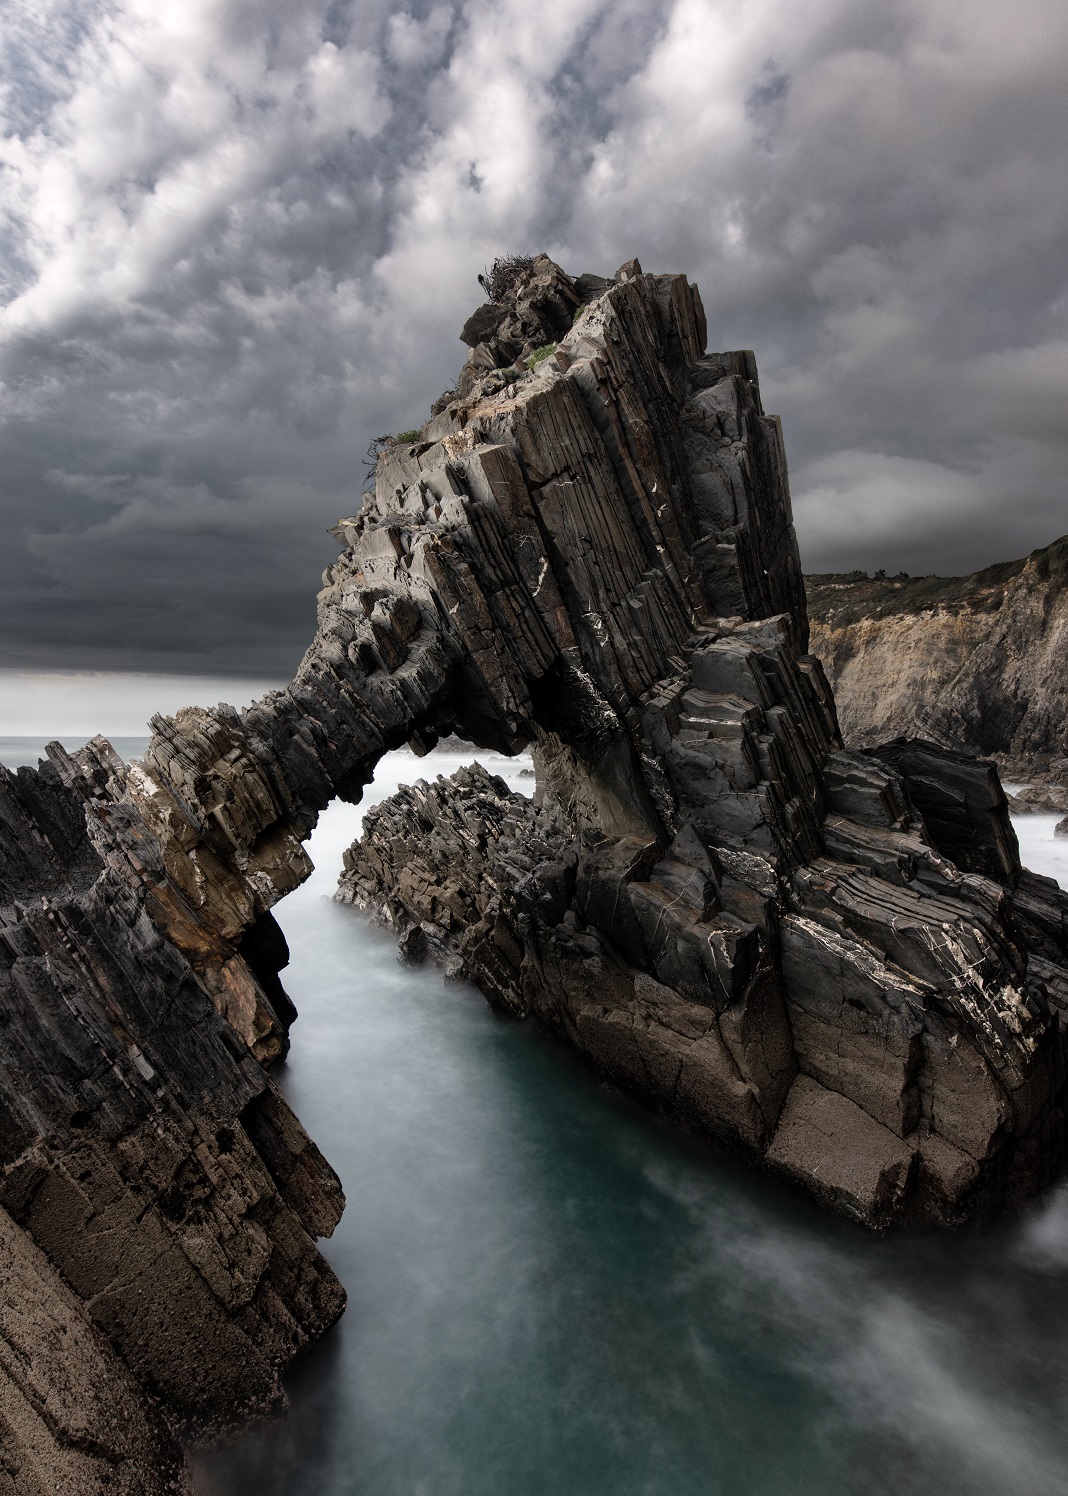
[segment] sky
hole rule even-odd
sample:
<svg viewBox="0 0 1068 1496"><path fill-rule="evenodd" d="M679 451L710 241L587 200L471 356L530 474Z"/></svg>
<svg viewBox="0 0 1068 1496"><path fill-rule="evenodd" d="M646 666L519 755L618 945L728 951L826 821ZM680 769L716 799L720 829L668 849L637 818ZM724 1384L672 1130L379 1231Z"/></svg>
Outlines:
<svg viewBox="0 0 1068 1496"><path fill-rule="evenodd" d="M498 253L546 251L569 271L608 273L635 254L649 270L686 272L702 289L713 349L754 348L766 407L782 415L804 568L958 573L1029 551L1068 530L1068 60L1068 6L1053 0L545 0L434 0L405 7L373 0L5 0L0 27L0 519L0 661L10 685L63 671L221 678L284 681L314 631L314 593L336 547L326 528L359 508L369 438L420 424L466 354L457 332L482 297L475 277Z"/></svg>

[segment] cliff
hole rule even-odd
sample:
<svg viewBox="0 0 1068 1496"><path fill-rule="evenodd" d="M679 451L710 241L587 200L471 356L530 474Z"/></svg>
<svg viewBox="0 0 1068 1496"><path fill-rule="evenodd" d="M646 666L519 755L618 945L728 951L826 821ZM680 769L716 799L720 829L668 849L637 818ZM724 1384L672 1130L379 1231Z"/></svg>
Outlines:
<svg viewBox="0 0 1068 1496"><path fill-rule="evenodd" d="M1022 560L1000 564L965 577L869 578L865 574L817 575L806 579L813 651L819 656L834 688L843 735L851 746L865 747L896 736L923 736L948 746L994 756L1016 775L1044 774L1068 756L1068 677L1063 666L1068 650L1068 536Z"/></svg>
<svg viewBox="0 0 1068 1496"><path fill-rule="evenodd" d="M1065 1157L1066 896L1022 869L993 767L921 741L866 753L843 752L828 683L811 653L779 422L763 412L751 353L707 354L700 297L681 275L647 275L632 261L611 280L571 278L541 255L468 323L469 363L416 441L384 441L371 494L336 531L343 552L324 578L317 633L292 683L240 713L224 705L158 718L145 760L125 767L103 740L0 779L0 1199L28 1273L40 1271L121 1398L148 1398L193 1429L277 1405L280 1371L341 1312L345 1294L315 1246L340 1217L342 1189L264 1069L284 1051L294 1010L278 978L288 954L270 909L311 871L302 844L333 797L358 801L382 754L407 742L422 752L447 732L506 753L533 746L539 789L534 805L474 771L380 806L346 861L345 896L395 921L409 956L439 954L507 1010L538 1015L612 1082L868 1224L986 1219L1054 1179ZM0 1379L3 1445L56 1470L79 1435L70 1399L31 1428L22 1383Z"/></svg>

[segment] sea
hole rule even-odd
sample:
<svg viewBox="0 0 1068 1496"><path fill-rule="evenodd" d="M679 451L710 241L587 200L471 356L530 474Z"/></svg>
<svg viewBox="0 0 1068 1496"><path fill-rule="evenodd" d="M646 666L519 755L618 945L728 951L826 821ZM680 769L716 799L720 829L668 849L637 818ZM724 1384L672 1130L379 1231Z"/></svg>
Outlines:
<svg viewBox="0 0 1068 1496"><path fill-rule="evenodd" d="M344 848L358 835L363 811L401 784L452 771L471 756L403 753L383 759L361 807L336 803L323 814L309 846L317 872L276 909L293 954L283 980L300 1010L289 1060L275 1072L298 1115L341 1175L349 1204L324 1251L349 1291L348 1312L288 1375L289 1416L193 1458L198 1496L1068 1496L1068 1189L1058 1189L1014 1221L971 1233L911 1232L876 1238L833 1218L759 1174L687 1139L619 1098L532 1024L497 1017L474 989L398 963L391 935L332 899ZM1068 841L1053 838L1054 815L1016 818L1024 862L1068 885ZM514 789L530 792L529 760L478 756ZM3 739L0 761L33 763L44 740ZM122 752L143 752L144 740L126 740Z"/></svg>

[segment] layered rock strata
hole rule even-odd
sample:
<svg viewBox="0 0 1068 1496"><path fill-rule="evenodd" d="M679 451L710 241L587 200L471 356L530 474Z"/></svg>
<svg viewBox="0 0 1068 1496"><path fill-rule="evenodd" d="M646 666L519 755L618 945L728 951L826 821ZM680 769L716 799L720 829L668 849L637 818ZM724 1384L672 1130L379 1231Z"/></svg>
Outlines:
<svg viewBox="0 0 1068 1496"><path fill-rule="evenodd" d="M699 301L680 278L644 276L631 264L587 307L532 376L488 367L514 356L514 340L475 348L458 395L423 432L426 442L380 461L374 493L339 533L349 547L333 580L356 573L380 617L409 597L466 633L472 701L496 678L508 740L470 716L463 732L496 748L531 741L540 785L534 806L471 771L447 785L419 786L376 809L348 858L339 896L391 919L409 956L427 950L465 971L503 1008L537 1015L614 1082L690 1127L734 1145L871 1225L921 1218L953 1222L993 1215L1051 1179L1063 1160L1065 898L1053 884L1023 872L994 768L923 742L864 754L843 752L828 684L810 653L780 432L762 411L751 354L706 355ZM485 309L479 326L508 327L507 314Z"/></svg>
<svg viewBox="0 0 1068 1496"><path fill-rule="evenodd" d="M85 1348L85 1369L70 1372L96 1385L101 1402L122 1410L137 1388L186 1428L203 1429L278 1405L280 1372L343 1310L345 1292L315 1246L333 1228L344 1205L339 1183L259 1063L282 1045L283 1021L269 1001L281 934L251 892L264 859L250 858L245 884L216 864L168 793L97 740L71 757L55 744L39 770L0 771L0 1204L7 1292L19 1300L26 1282L46 1279L58 1308L27 1328L30 1304L18 1309L12 1338L0 1322L0 1357L9 1349L0 1383L0 1449L18 1452L16 1489L31 1491L38 1466L46 1490L93 1490L92 1461L111 1471L99 1489L153 1491L120 1429L95 1430L93 1404L80 1407L64 1391L38 1405L35 1379L59 1362L56 1324L71 1323L71 1346ZM141 1424L158 1424L146 1402ZM35 1346L26 1361L18 1336Z"/></svg>
<svg viewBox="0 0 1068 1496"><path fill-rule="evenodd" d="M1051 777L1068 788L1068 596L1068 536L1021 560L1003 563L965 577L870 578L863 573L807 577L812 649L820 658L834 688L842 731L849 746L868 747L896 736L925 737L952 748L996 757L1008 777Z"/></svg>
<svg viewBox="0 0 1068 1496"><path fill-rule="evenodd" d="M540 255L503 309L483 307L468 365L417 441L388 447L359 513L336 528L343 552L324 577L317 634L292 683L240 713L225 705L158 718L144 762L126 767L102 740L0 780L0 1207L52 1271L87 1339L102 1334L143 1393L183 1420L209 1422L273 1404L284 1365L340 1313L344 1293L315 1247L342 1210L341 1187L263 1069L284 1051L293 1010L279 979L287 951L270 909L311 871L302 844L333 797L358 801L382 754L407 742L422 752L447 732L506 753L533 745L540 784L536 807L469 776L451 791L386 807L348 863L352 897L389 908L409 936L464 963L496 1003L541 1015L607 1076L693 1128L730 1142L860 1219L878 1225L921 1214L950 1222L991 1214L1046 1183L1063 1160L1065 907L1056 887L1021 872L996 775L987 766L914 744L904 756L843 753L827 681L811 654L779 423L763 412L751 353L707 354L700 298L682 275L647 275L632 261L610 281L570 277ZM64 1417L50 1426L61 1459Z"/></svg>

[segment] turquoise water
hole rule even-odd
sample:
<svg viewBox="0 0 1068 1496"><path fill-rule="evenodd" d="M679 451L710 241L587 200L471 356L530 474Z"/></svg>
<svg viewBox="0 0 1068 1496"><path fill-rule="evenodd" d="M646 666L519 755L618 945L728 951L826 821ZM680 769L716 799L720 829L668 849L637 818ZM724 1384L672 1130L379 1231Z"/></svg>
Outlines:
<svg viewBox="0 0 1068 1496"><path fill-rule="evenodd" d="M392 938L331 901L342 849L357 832L360 809L336 804L322 819L311 846L318 873L278 908L294 956L285 980L300 1009L291 1058L278 1074L296 1110L342 1176L350 1204L326 1253L350 1291L348 1313L290 1374L291 1417L196 1462L199 1496L701 1496L1068 1496L1068 1194L1059 1193L1023 1220L982 1235L872 1239L825 1216L753 1172L693 1146L616 1098L530 1026L497 1019L474 990L397 965ZM439 766L396 754L382 765L369 801ZM1063 871L1068 858L1032 817L1035 852Z"/></svg>

